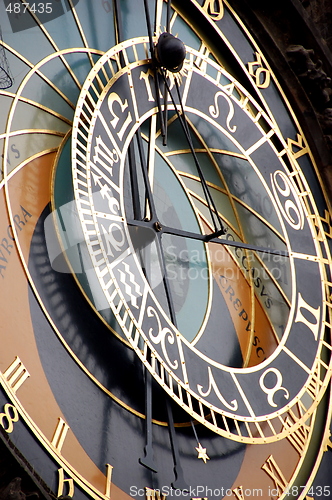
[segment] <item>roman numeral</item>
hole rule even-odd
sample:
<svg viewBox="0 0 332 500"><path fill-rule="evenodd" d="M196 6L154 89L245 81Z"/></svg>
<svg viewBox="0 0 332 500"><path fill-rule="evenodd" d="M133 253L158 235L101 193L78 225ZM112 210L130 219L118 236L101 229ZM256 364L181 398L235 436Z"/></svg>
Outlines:
<svg viewBox="0 0 332 500"><path fill-rule="evenodd" d="M303 455L305 450L308 437L310 429L310 426L304 423L289 435L287 438L292 445L301 457ZM303 407L298 403L297 405L298 415L295 415L291 409L283 424L284 429L289 429L295 425L299 418L303 417L303 410L302 412Z"/></svg>
<svg viewBox="0 0 332 500"><path fill-rule="evenodd" d="M232 490L232 491L237 499L240 500L245 500L244 492L243 491L243 487L241 486Z"/></svg>
<svg viewBox="0 0 332 500"><path fill-rule="evenodd" d="M30 375L26 368L23 364L17 355L14 360L11 364L3 374L4 379L14 393L15 393L24 382Z"/></svg>
<svg viewBox="0 0 332 500"><path fill-rule="evenodd" d="M203 43L202 42L199 52L200 53L202 57L197 56L194 62L194 63L203 73L206 72L207 67L207 63L205 59L206 58L208 58L211 52L210 51L207 46Z"/></svg>
<svg viewBox="0 0 332 500"><path fill-rule="evenodd" d="M68 425L60 416L58 419L58 423L56 428L51 442L54 447L56 448L58 452L61 452L62 447L66 437L68 431L70 427Z"/></svg>
<svg viewBox="0 0 332 500"><path fill-rule="evenodd" d="M152 488L145 487L146 500L166 500L167 496L163 494L161 494L160 490L150 489Z"/></svg>
<svg viewBox="0 0 332 500"><path fill-rule="evenodd" d="M265 471L275 484L275 487L278 492L278 499L281 496L286 487L287 487L288 483L279 467L274 459L273 455L270 455L265 462L260 468Z"/></svg>

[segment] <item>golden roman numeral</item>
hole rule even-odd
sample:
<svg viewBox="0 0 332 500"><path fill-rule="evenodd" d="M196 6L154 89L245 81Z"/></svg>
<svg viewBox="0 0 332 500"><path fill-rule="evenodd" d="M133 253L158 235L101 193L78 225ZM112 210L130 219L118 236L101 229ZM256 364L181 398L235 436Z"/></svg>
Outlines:
<svg viewBox="0 0 332 500"><path fill-rule="evenodd" d="M305 450L310 430L310 426L305 423L298 428L290 434L287 438L292 445L301 457L303 455ZM288 429L292 427L296 424L297 420L303 416L302 407L299 403L297 405L299 416L295 415L291 409L283 424L284 429Z"/></svg>
<svg viewBox="0 0 332 500"><path fill-rule="evenodd" d="M150 489L152 488L145 487L146 499L147 500L166 500L167 496L163 494L161 494L160 490Z"/></svg>
<svg viewBox="0 0 332 500"><path fill-rule="evenodd" d="M13 392L16 393L17 390L30 375L18 356L16 356L14 360L11 364L3 374L5 380Z"/></svg>
<svg viewBox="0 0 332 500"><path fill-rule="evenodd" d="M207 63L205 59L206 58L208 58L211 52L210 51L207 46L203 43L202 42L199 52L201 56L197 56L194 62L194 63L203 73L206 72L207 67Z"/></svg>
<svg viewBox="0 0 332 500"><path fill-rule="evenodd" d="M288 483L279 467L274 459L273 455L270 455L265 462L260 468L265 471L275 484L275 487L278 492L278 498L281 496L286 487L287 487Z"/></svg>
<svg viewBox="0 0 332 500"><path fill-rule="evenodd" d="M310 382L306 390L307 393L309 394L313 401L317 399L319 393L323 383L320 378L320 366L318 362L317 365L313 371L311 377Z"/></svg>
<svg viewBox="0 0 332 500"><path fill-rule="evenodd" d="M323 234L325 234L328 238L332 238L332 219L331 215L328 210L325 209L324 213L324 217L317 216L313 216L314 223L318 230L317 232L317 236L319 241L323 241Z"/></svg>
<svg viewBox="0 0 332 500"><path fill-rule="evenodd" d="M112 478L113 466L109 464L106 464L106 481L105 496L108 498L110 498L111 486L112 482Z"/></svg>
<svg viewBox="0 0 332 500"><path fill-rule="evenodd" d="M58 419L58 423L53 436L51 443L57 450L59 452L61 452L62 447L68 431L70 427L68 425L60 416Z"/></svg>
<svg viewBox="0 0 332 500"><path fill-rule="evenodd" d="M243 489L243 487L241 486L232 490L232 491L238 500L245 500Z"/></svg>

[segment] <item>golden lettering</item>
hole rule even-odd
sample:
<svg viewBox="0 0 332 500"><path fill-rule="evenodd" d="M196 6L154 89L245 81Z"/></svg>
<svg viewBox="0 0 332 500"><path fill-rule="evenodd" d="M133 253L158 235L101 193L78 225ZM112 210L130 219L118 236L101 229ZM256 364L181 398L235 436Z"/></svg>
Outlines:
<svg viewBox="0 0 332 500"><path fill-rule="evenodd" d="M278 492L278 499L281 496L286 487L287 487L288 483L276 462L272 454L267 459L265 463L260 468L265 471L275 484L275 487ZM280 487L280 492L279 490Z"/></svg>
<svg viewBox="0 0 332 500"><path fill-rule="evenodd" d="M241 486L232 490L232 491L238 500L245 500L243 489L243 487Z"/></svg>
<svg viewBox="0 0 332 500"><path fill-rule="evenodd" d="M291 444L299 454L301 456L303 455L305 450L310 430L310 426L305 423L303 423L295 430L291 432L287 438ZM298 416L293 413L295 412L290 411L283 424L284 429L289 429L293 427L299 419L303 416L302 407L300 404L297 404L298 410Z"/></svg>
<svg viewBox="0 0 332 500"><path fill-rule="evenodd" d="M197 56L194 62L195 66L199 68L203 73L205 73L207 68L207 64L206 60L209 56L210 55L210 51L207 46L203 43L202 42L199 52L200 56Z"/></svg>
<svg viewBox="0 0 332 500"><path fill-rule="evenodd" d="M293 140L289 138L287 139L287 143L289 150L292 155L294 159L296 159L305 154L309 153L309 148L305 145L303 136L299 134L297 134L297 140ZM295 152L293 148L299 149Z"/></svg>
<svg viewBox="0 0 332 500"><path fill-rule="evenodd" d="M224 11L223 0L205 0L205 1L202 7L212 20L217 21L221 20L222 19L224 15Z"/></svg>
<svg viewBox="0 0 332 500"><path fill-rule="evenodd" d="M9 434L14 431L14 426L13 424L19 420L19 416L18 411L14 405L7 403L6 405L5 403L3 410L5 411L2 413L0 413L0 424L3 429Z"/></svg>
<svg viewBox="0 0 332 500"><path fill-rule="evenodd" d="M62 447L68 431L70 427L68 425L60 416L58 419L58 423L56 428L51 442L53 446L57 449L58 452L61 452Z"/></svg>
<svg viewBox="0 0 332 500"><path fill-rule="evenodd" d="M17 390L30 375L18 356L16 356L14 360L11 364L3 374L6 382L15 394Z"/></svg>
<svg viewBox="0 0 332 500"><path fill-rule="evenodd" d="M75 489L74 486L74 482L72 478L66 478L65 480L64 470L65 469L62 468L58 469L59 479L59 480L57 496L58 498L64 494L64 490L65 484L67 487L67 491L66 495L67 495L73 498Z"/></svg>
<svg viewBox="0 0 332 500"><path fill-rule="evenodd" d="M111 487L112 481L111 483L112 478L113 466L109 465L111 464L106 464L106 481L105 496L108 498L110 498Z"/></svg>
<svg viewBox="0 0 332 500"><path fill-rule="evenodd" d="M152 488L145 487L146 499L147 500L166 500L167 496L163 494L162 494L160 490L150 489Z"/></svg>
<svg viewBox="0 0 332 500"><path fill-rule="evenodd" d="M257 59L256 60L252 62L248 62L248 68L249 74L255 78L255 82L258 88L265 88L269 87L270 83L270 80L271 76L269 70L263 67L263 65L262 58L260 54L256 52L255 54Z"/></svg>

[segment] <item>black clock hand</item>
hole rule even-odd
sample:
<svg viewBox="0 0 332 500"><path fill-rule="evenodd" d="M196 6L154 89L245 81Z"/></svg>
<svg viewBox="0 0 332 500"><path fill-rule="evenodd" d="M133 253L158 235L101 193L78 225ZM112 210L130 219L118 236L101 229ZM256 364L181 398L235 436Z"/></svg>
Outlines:
<svg viewBox="0 0 332 500"><path fill-rule="evenodd" d="M144 0L144 4L146 20L147 25L151 56L153 64L154 75L155 91L160 122L161 134L164 139L165 137L165 128L164 117L162 111L161 103L160 98L160 87L158 74L157 67L155 63L155 49L153 41L151 22L150 17L148 5L148 0Z"/></svg>
<svg viewBox="0 0 332 500"><path fill-rule="evenodd" d="M168 101L167 97L168 91L166 85L164 85L164 118L165 134L163 138L163 145L166 146L167 144L167 135L168 115ZM170 23L171 5L171 1L169 0L167 1L166 22L166 32L170 34Z"/></svg>
<svg viewBox="0 0 332 500"><path fill-rule="evenodd" d="M136 226L149 227L156 230L160 233L164 233L202 241L207 242L215 243L227 246L231 246L274 255L289 257L289 252L286 250L279 250L266 247L263 247L238 241L223 239L219 238L221 231L207 235L202 234L171 227L163 226L157 223L158 229L156 229L156 223L152 221L143 221L127 220L127 224L130 226Z"/></svg>
<svg viewBox="0 0 332 500"><path fill-rule="evenodd" d="M195 163L209 210L212 221L215 229L215 233L222 234L226 232L221 220L219 216L212 196L210 192L196 154L192 140L189 127L186 118L183 105L179 87L177 79L175 77L175 84L179 101L181 108L181 114L179 111L176 104L167 81L165 71L162 71L163 78L166 86L184 133L186 138L193 158Z"/></svg>
<svg viewBox="0 0 332 500"><path fill-rule="evenodd" d="M145 432L146 444L144 448L144 457L139 459L139 463L143 465L154 472L158 472L155 466L152 442L152 381L152 377L150 373L146 367L145 370L145 415L146 419L145 424Z"/></svg>
<svg viewBox="0 0 332 500"><path fill-rule="evenodd" d="M189 489L184 479L183 471L181 465L180 460L180 456L176 436L174 424L173 414L170 401L168 397L166 397L166 405L168 421L168 426L170 438L173 457L174 467L175 481L172 482L172 488L184 491L188 491Z"/></svg>
<svg viewBox="0 0 332 500"><path fill-rule="evenodd" d="M146 199L149 205L150 212L149 216L149 220L137 221L137 224L131 224L139 226L146 227L150 226L156 231L158 244L157 247L162 270L163 281L172 322L176 325L176 321L175 310L172 298L172 296L166 272L166 265L161 244L161 235L159 229L161 226L158 220L157 214L149 178L148 175L148 171L143 148L141 135L138 132L137 137L139 154L146 193Z"/></svg>

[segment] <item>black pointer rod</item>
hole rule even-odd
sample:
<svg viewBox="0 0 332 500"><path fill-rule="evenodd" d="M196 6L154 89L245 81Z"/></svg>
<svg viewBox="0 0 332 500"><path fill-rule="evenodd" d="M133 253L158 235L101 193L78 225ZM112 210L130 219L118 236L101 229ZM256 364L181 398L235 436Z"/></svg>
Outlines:
<svg viewBox="0 0 332 500"><path fill-rule="evenodd" d="M151 56L153 64L154 76L155 89L158 111L160 120L161 134L164 139L165 137L165 127L160 98L160 88L157 68L155 62L154 47L152 31L150 15L148 5L148 0L144 0L144 4L146 20L147 25Z"/></svg>
<svg viewBox="0 0 332 500"><path fill-rule="evenodd" d="M145 427L145 432L146 444L144 448L144 457L139 459L139 463L154 472L157 472L154 461L152 433L152 380L151 375L147 368L145 368L145 414L146 418Z"/></svg>
<svg viewBox="0 0 332 500"><path fill-rule="evenodd" d="M216 232L220 230L225 234L225 230L222 223L217 210L213 199L208 187L201 168L196 154L195 152L186 118L180 93L177 80L175 78L175 85L177 90L178 98L180 103L181 109L182 114L180 114L174 99L167 82L166 76L163 71L162 74L174 107L186 138L198 172L199 176L211 217Z"/></svg>
<svg viewBox="0 0 332 500"><path fill-rule="evenodd" d="M167 146L167 133L168 113L168 105L167 96L168 92L167 87L164 83L164 118L165 134L163 137L163 146ZM169 0L167 1L166 22L166 32L170 34L170 23L171 5L171 1Z"/></svg>
<svg viewBox="0 0 332 500"><path fill-rule="evenodd" d="M174 467L175 481L171 483L172 488L184 491L188 491L189 489L185 481L180 461L180 457L177 438L176 437L172 410L170 401L168 397L166 397L166 405L168 421L168 426L171 445L173 457Z"/></svg>
<svg viewBox="0 0 332 500"><path fill-rule="evenodd" d="M204 242L208 242L215 243L223 245L230 246L247 249L249 250L287 257L289 257L289 252L286 250L277 250L266 247L261 247L256 245L230 240L225 239L221 239L217 237L220 232L207 235L200 234L169 227L163 225L162 230L163 233L171 234L188 238L193 239L200 240Z"/></svg>
<svg viewBox="0 0 332 500"><path fill-rule="evenodd" d="M145 199L149 206L150 214L150 219L157 219L157 215L155 206L151 187L150 182L148 175L148 167L145 155L141 135L139 130L136 135L138 148L141 167L144 182L145 190Z"/></svg>
<svg viewBox="0 0 332 500"><path fill-rule="evenodd" d="M201 234L170 227L166 226L160 226L159 230L161 234L165 233L183 237L202 241L208 243L208 242L215 243L223 245L230 246L247 249L253 251L266 253L286 257L290 256L288 250L279 250L266 247L263 247L238 241L223 239L218 238L219 232L208 235ZM127 220L127 224L131 226L154 227L154 223L152 222L129 220Z"/></svg>

